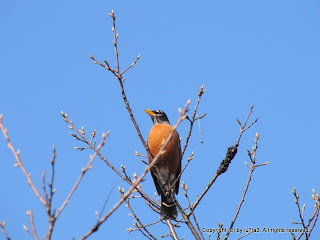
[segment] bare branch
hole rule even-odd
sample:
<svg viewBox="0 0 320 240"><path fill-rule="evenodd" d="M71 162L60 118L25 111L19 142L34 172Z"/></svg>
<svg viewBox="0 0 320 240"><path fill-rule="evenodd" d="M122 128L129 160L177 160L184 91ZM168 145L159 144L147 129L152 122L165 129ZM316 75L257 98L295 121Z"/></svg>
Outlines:
<svg viewBox="0 0 320 240"><path fill-rule="evenodd" d="M319 207L319 201L318 204L317 203L316 208L314 212L314 217L315 215L314 221L312 225L308 234L308 237L310 237L311 233L313 230L317 222L319 215L319 210L320 212ZM307 225L306 227L308 227Z"/></svg>
<svg viewBox="0 0 320 240"><path fill-rule="evenodd" d="M166 222L169 228L171 237L175 240L179 240L179 239L176 232L175 231L174 226L172 224L170 219L166 219Z"/></svg>
<svg viewBox="0 0 320 240"><path fill-rule="evenodd" d="M52 213L52 202L53 194L55 193L55 189L53 189L54 177L55 173L55 169L56 150L54 145L53 148L53 156L50 162L51 162L52 173L51 174L51 179L50 183L48 183L50 191L49 192L49 196L46 189L45 177L45 173L44 171L42 177L43 185L43 189L45 196L47 204L46 205L46 210L48 218L49 224L48 231L46 235L47 239L51 239L52 234L54 226L56 219L54 216L55 214L55 208Z"/></svg>
<svg viewBox="0 0 320 240"><path fill-rule="evenodd" d="M55 165L56 153L56 149L54 145L53 147L53 156L50 162L51 162L51 167L52 171L51 176L51 180L49 184L50 191L50 195L48 203L50 209L51 209L53 194L55 193L55 189L53 189L54 178L55 174Z"/></svg>
<svg viewBox="0 0 320 240"><path fill-rule="evenodd" d="M135 150L135 155L138 156L140 156L145 158L149 157L147 155L143 155L136 151Z"/></svg>
<svg viewBox="0 0 320 240"><path fill-rule="evenodd" d="M120 71L119 58L119 54L117 46L118 35L119 36L116 32L116 28L115 24L116 16L115 17L114 12L113 9L111 14L109 14L111 18L112 16L113 22L113 28L112 28L114 35L114 43L113 41L114 45L116 58L117 71L118 75L120 75Z"/></svg>
<svg viewBox="0 0 320 240"><path fill-rule="evenodd" d="M185 213L183 209L179 203L176 199L174 195L173 196L174 202L175 204L178 208L180 213L186 224L195 238L197 240L201 240L201 239L197 231L189 219L189 216Z"/></svg>
<svg viewBox="0 0 320 240"><path fill-rule="evenodd" d="M176 179L173 184L172 184L170 189L169 190L173 188L173 185L174 187L177 181L178 181L188 165L191 161L192 159L193 161L194 155L194 151L193 151L187 160L187 162L183 169L181 171Z"/></svg>
<svg viewBox="0 0 320 240"><path fill-rule="evenodd" d="M154 222L146 225L144 225L144 227L148 227L156 224L160 222L162 220L158 220ZM140 229L141 228L137 228L135 229L130 228L125 230L129 231L127 232L130 233L132 231L136 231Z"/></svg>
<svg viewBox="0 0 320 240"><path fill-rule="evenodd" d="M187 118L190 122L190 126L188 134L186 138L186 141L184 147L182 151L182 158L184 154L189 142L189 140L191 136L192 131L194 122L196 119L197 110L203 94L206 90L205 91L204 86L201 86L199 91L198 94L198 99L194 109L193 114L191 119L190 120L188 116ZM207 114L204 114L201 118L205 116Z"/></svg>
<svg viewBox="0 0 320 240"><path fill-rule="evenodd" d="M5 223L6 225L5 221L0 221L0 226L1 230L4 234L6 238L6 240L11 240L11 239L5 228ZM0 115L0 121L2 116L3 115Z"/></svg>
<svg viewBox="0 0 320 240"><path fill-rule="evenodd" d="M99 216L96 217L99 219L101 218L107 204L111 195L111 194L116 186L114 185L109 192L106 198L102 208Z"/></svg>
<svg viewBox="0 0 320 240"><path fill-rule="evenodd" d="M319 216L320 208L320 198L318 192L317 194L313 188L312 200L313 198L315 201L315 208L314 212L310 218L309 219L307 225L306 223L306 228L307 226L308 228L313 220L313 223L309 231L308 236L309 238L317 222ZM301 234L302 236L302 233Z"/></svg>
<svg viewBox="0 0 320 240"><path fill-rule="evenodd" d="M187 189L188 191L187 184L186 186L184 182L183 181L181 188L182 186L183 191L184 189L184 194L186 198L190 209L191 209L192 205L191 207L191 203L188 196ZM204 240L204 237L197 221L195 216L194 211L192 211L192 215L195 223L200 234L202 239Z"/></svg>
<svg viewBox="0 0 320 240"><path fill-rule="evenodd" d="M34 220L32 210L28 211L27 210L27 215L28 215L30 219L30 223L32 228L32 232L28 232L34 237L35 240L39 240L38 235L37 237L36 229L34 224Z"/></svg>
<svg viewBox="0 0 320 240"><path fill-rule="evenodd" d="M304 239L308 239L310 237L311 233L314 228L317 221L319 215L320 205L320 198L318 194L313 190L313 194L312 197L315 201L315 206L314 204L315 209L312 215L309 219L306 225L305 223L304 216L305 212L304 210L305 206L304 204L302 208L300 208L299 200L299 196L296 192L295 186L292 191L292 192L295 197L294 201L297 206L300 220L302 222L298 222L290 221L294 224L297 224L302 225L304 230L305 230L311 225L311 227L308 232L306 231L303 232L299 234L300 235L296 238L295 237L293 233L292 232L292 236L296 239L300 239L303 236L301 235L305 235L307 237Z"/></svg>
<svg viewBox="0 0 320 240"><path fill-rule="evenodd" d="M246 127L246 126L254 107L254 105L252 105L245 121L243 125L241 125L239 119L237 119L237 121L240 126L240 134L237 141L236 140L236 144L233 146L237 147L239 146L240 140L241 138L243 133L247 130L254 124L257 122L259 118L256 118L250 125Z"/></svg>
<svg viewBox="0 0 320 240"><path fill-rule="evenodd" d="M138 221L139 225L136 225L137 229L138 230L144 234L146 234L141 230L143 229L146 233L148 238L150 239L154 239L156 240L156 238L147 230L146 225L145 227L135 213L130 204L129 199L131 198L127 198L126 203L127 203L126 207L131 211L133 217Z"/></svg>
<svg viewBox="0 0 320 240"><path fill-rule="evenodd" d="M239 240L249 235L250 234L252 233L250 232L249 232L245 234L236 240Z"/></svg>
<svg viewBox="0 0 320 240"><path fill-rule="evenodd" d="M31 178L31 174L27 172L20 158L20 150L16 151L9 138L7 129L4 126L2 122L2 113L0 116L0 128L2 131L8 143L8 147L10 148L14 155L17 162L17 166L19 166L23 172L27 179L27 182L30 186L34 192L37 198L41 201L44 206L46 206L46 200L40 195L39 191L35 186Z"/></svg>
<svg viewBox="0 0 320 240"><path fill-rule="evenodd" d="M217 240L220 240L221 238L221 231L218 231L217 236ZM224 225L223 223L219 223L218 221L218 225L219 229L222 229ZM209 237L210 239L210 234Z"/></svg>
<svg viewBox="0 0 320 240"><path fill-rule="evenodd" d="M141 53L130 66L121 73L121 75L122 75L135 65L140 58L141 57Z"/></svg>
<svg viewBox="0 0 320 240"><path fill-rule="evenodd" d="M294 201L297 206L300 220L301 220L300 224L302 225L304 230L306 229L306 228L303 216L301 212L299 201L299 195L296 194L296 192L295 187L292 191L293 195L295 196L295 200ZM305 234L307 240L308 238L307 232L306 231Z"/></svg>

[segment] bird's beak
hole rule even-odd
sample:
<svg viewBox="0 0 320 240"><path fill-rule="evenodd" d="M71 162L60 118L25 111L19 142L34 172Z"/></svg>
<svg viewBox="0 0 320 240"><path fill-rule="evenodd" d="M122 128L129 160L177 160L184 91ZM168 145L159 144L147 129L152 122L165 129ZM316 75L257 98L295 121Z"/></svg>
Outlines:
<svg viewBox="0 0 320 240"><path fill-rule="evenodd" d="M155 116L156 114L150 110L149 109L145 109L145 112L151 116Z"/></svg>

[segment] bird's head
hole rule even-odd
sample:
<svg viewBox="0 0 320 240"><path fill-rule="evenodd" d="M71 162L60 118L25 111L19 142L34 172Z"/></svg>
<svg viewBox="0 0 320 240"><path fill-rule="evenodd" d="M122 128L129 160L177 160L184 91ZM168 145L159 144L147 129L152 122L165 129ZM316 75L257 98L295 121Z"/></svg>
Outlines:
<svg viewBox="0 0 320 240"><path fill-rule="evenodd" d="M154 124L170 124L167 116L163 111L159 110L154 110L152 111L148 109L145 109L145 112L148 113L152 120Z"/></svg>

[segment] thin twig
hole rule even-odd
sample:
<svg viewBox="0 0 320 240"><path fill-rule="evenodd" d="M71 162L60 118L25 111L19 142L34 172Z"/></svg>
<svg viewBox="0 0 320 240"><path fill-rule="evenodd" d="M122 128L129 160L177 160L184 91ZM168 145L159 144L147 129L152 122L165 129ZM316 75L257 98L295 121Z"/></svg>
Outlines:
<svg viewBox="0 0 320 240"><path fill-rule="evenodd" d="M122 75L135 65L141 56L141 53L129 67L126 67L128 68L124 70L121 74Z"/></svg>
<svg viewBox="0 0 320 240"><path fill-rule="evenodd" d="M178 181L185 170L190 162L191 162L192 159L193 161L194 155L194 151L193 151L187 160L187 163L186 164L177 177L174 182L171 186L169 190L169 192L174 185L175 187L176 182Z"/></svg>
<svg viewBox="0 0 320 240"><path fill-rule="evenodd" d="M45 173L46 172L42 171L42 187L45 197L47 203L49 201L49 197L47 193L46 186L45 177Z"/></svg>
<svg viewBox="0 0 320 240"><path fill-rule="evenodd" d="M194 109L193 114L191 119L188 118L190 122L190 125L188 134L186 138L186 141L184 147L182 151L182 158L184 154L189 142L189 140L191 136L192 131L194 122L196 120L195 116L196 117L198 107L201 100L201 98L203 94L206 90L205 91L204 86L201 86L199 91L198 94L198 99ZM203 117L205 116L204 114Z"/></svg>
<svg viewBox="0 0 320 240"><path fill-rule="evenodd" d="M179 210L180 213L185 222L185 223L188 227L195 238L197 240L201 240L201 239L197 231L191 222L188 215L184 212L183 208L181 207L179 203L176 199L174 195L173 196L174 204L176 205Z"/></svg>
<svg viewBox="0 0 320 240"><path fill-rule="evenodd" d="M221 238L221 231L218 231L217 234L217 238L215 239L220 240ZM218 221L218 225L219 229L222 229L224 225L224 223L219 223ZM210 234L209 237L210 239Z"/></svg>
<svg viewBox="0 0 320 240"><path fill-rule="evenodd" d="M0 116L0 128L2 131L8 143L8 147L10 148L14 155L18 165L16 165L20 167L27 179L27 182L30 186L34 192L37 198L41 201L44 206L46 206L46 201L41 195L39 192L39 191L35 186L31 178L31 174L29 174L22 163L21 159L20 158L20 150L16 151L11 142L9 138L7 129L5 128L2 122L2 113Z"/></svg>
<svg viewBox="0 0 320 240"><path fill-rule="evenodd" d="M187 200L189 207L190 208L191 208L191 204L190 200L188 196L187 189L188 189L184 182L182 184L183 191L184 189L184 194ZM195 216L194 211L192 211L192 215L195 223L202 239L204 240L205 239L200 228Z"/></svg>
<svg viewBox="0 0 320 240"><path fill-rule="evenodd" d="M139 225L136 225L137 228L138 226L138 230L143 233L142 229L146 232L147 236L151 238L151 239L155 239L156 240L156 239L147 229L145 225L143 225L141 221L137 216L131 206L129 201L130 201L128 197L126 201L127 203L126 207L131 211L133 217L138 221Z"/></svg>
<svg viewBox="0 0 320 240"><path fill-rule="evenodd" d="M242 136L243 133L247 130L254 124L258 121L259 118L256 118L250 125L246 127L247 123L249 118L252 113L254 106L255 105L252 105L245 121L243 125L242 126L239 120L238 118L237 121L240 126L240 134L234 146L237 147L239 146L240 140Z"/></svg>
<svg viewBox="0 0 320 240"><path fill-rule="evenodd" d="M317 194L313 188L313 193L312 197L315 201L315 210L314 212L308 221L307 225L306 226L306 227L310 227L309 226L313 220L314 218L314 221L308 233L308 237L310 237L311 233L313 230L317 222L319 216L320 208L320 198L318 192Z"/></svg>
<svg viewBox="0 0 320 240"><path fill-rule="evenodd" d="M45 186L44 187L45 194L47 202L46 209L49 222L49 225L47 235L46 233L47 239L51 239L52 234L55 222L57 218L53 215L55 215L55 208L52 213L52 199L55 192L55 189L53 189L54 178L55 172L55 168L56 150L54 145L53 147L53 156L50 161L51 163L51 167L52 171L51 176L51 181L48 183L50 191L49 192L49 197L48 194L47 194ZM45 184L45 175L43 171L43 184Z"/></svg>
<svg viewBox="0 0 320 240"><path fill-rule="evenodd" d="M175 231L175 230L172 224L170 219L166 219L166 222L169 228L171 237L175 240L179 240L179 239L176 232Z"/></svg>
<svg viewBox="0 0 320 240"><path fill-rule="evenodd" d="M149 157L147 155L143 155L136 151L135 150L135 155L138 156L140 156L145 158Z"/></svg>
<svg viewBox="0 0 320 240"><path fill-rule="evenodd" d="M34 222L34 218L33 215L32 210L28 211L27 212L28 217L29 215L30 223L32 228L32 232L29 233L34 237L35 240L39 240L39 239L37 235L35 226Z"/></svg>
<svg viewBox="0 0 320 240"><path fill-rule="evenodd" d="M250 234L252 233L250 232L247 233L236 240L239 240L249 235Z"/></svg>
<svg viewBox="0 0 320 240"><path fill-rule="evenodd" d="M293 195L295 196L295 200L294 201L298 209L299 217L301 221L302 222L298 223L302 225L304 230L306 229L306 224L305 226L303 215L302 216L299 202L299 195L297 194L296 193L295 187L292 191ZM308 236L306 230L304 233L306 237L306 240L308 239Z"/></svg>
<svg viewBox="0 0 320 240"><path fill-rule="evenodd" d="M308 237L310 237L311 233L313 230L317 222L319 215L319 202L318 205L315 211L316 214L315 215L314 221L311 227L309 232L308 233Z"/></svg>
<svg viewBox="0 0 320 240"><path fill-rule="evenodd" d="M152 204L148 201L146 199L146 204L155 212L159 214L160 214L160 206L156 206Z"/></svg>
<svg viewBox="0 0 320 240"><path fill-rule="evenodd" d="M117 48L117 44L118 36L119 36L116 32L116 28L115 24L116 16L115 17L114 12L112 9L112 14L108 14L110 15L111 18L112 16L113 22L113 28L112 28L114 35L114 43L113 41L114 45L116 58L117 72L119 75L120 73L119 56L119 53Z"/></svg>
<svg viewBox="0 0 320 240"><path fill-rule="evenodd" d="M54 145L53 148L53 156L51 160L50 159L52 172L51 175L51 180L49 184L50 192L49 203L50 209L51 207L53 194L55 193L55 189L53 189L54 178L55 174L55 165L56 153L56 149Z"/></svg>
<svg viewBox="0 0 320 240"><path fill-rule="evenodd" d="M0 227L2 232L4 233L6 240L11 240L11 239L5 228L5 223L6 225L5 221L0 221ZM0 117L1 119L1 114Z"/></svg>
<svg viewBox="0 0 320 240"><path fill-rule="evenodd" d="M149 224L144 225L144 227L148 227L156 224L162 221L160 220L158 220L154 222ZM134 229L130 228L129 229L125 229L130 233L132 231L136 231L140 229L138 228Z"/></svg>
<svg viewBox="0 0 320 240"><path fill-rule="evenodd" d="M299 194L296 193L296 191L295 186L292 191L292 192L295 197L294 201L297 206L300 220L302 222L298 223L293 221L290 221L295 224L300 224L304 227L303 228L305 231L299 234L299 236L295 239L300 239L304 233L305 236L306 234L306 238L304 239L308 239L310 236L313 229L314 228L318 218L320 206L320 198L318 194L313 190L313 194L312 197L315 201L315 210L312 215L309 219L307 223L308 224L305 224L304 217L304 205L302 208L302 213L301 213L299 201ZM311 227L307 233L306 229L309 227L313 220L315 220L314 221ZM294 238L294 234L292 234L293 236Z"/></svg>
<svg viewBox="0 0 320 240"><path fill-rule="evenodd" d="M113 191L116 186L117 185L114 185L109 192L106 198L102 208L98 217L99 220L101 218L106 206Z"/></svg>

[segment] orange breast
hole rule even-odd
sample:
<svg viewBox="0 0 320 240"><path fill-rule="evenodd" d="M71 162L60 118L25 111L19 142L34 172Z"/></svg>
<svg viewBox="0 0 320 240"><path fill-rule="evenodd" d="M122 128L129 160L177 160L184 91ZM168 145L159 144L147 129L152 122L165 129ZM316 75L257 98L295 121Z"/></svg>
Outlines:
<svg viewBox="0 0 320 240"><path fill-rule="evenodd" d="M171 139L164 149L165 151L160 157L157 161L156 165L160 168L164 168L168 169L172 173L177 173L180 161L180 146L179 141L180 141L178 133L174 129L173 135ZM151 128L148 138L148 146L153 157L157 155L161 147L165 142L170 135L173 129L170 125L166 124L156 124ZM149 163L152 161L149 157Z"/></svg>

